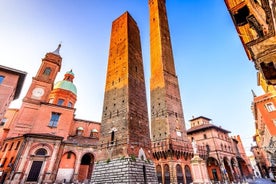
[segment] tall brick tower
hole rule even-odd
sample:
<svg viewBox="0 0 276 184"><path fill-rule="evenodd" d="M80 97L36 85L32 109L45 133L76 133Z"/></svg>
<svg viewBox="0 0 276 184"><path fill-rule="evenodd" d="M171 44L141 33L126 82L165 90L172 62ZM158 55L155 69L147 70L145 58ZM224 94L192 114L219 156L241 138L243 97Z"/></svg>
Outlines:
<svg viewBox="0 0 276 184"><path fill-rule="evenodd" d="M184 117L181 100L178 81L175 68L171 43L168 21L166 10L165 0L149 0L150 20L150 48L151 70L150 88L151 106L151 129L153 154L155 161L158 179L158 183L184 183L184 177L187 177L185 182L189 183L191 174L190 172L185 172L189 170L190 163L193 153L191 144L188 140L185 126Z"/></svg>
<svg viewBox="0 0 276 184"><path fill-rule="evenodd" d="M145 83L142 56L139 30L135 21L128 12L126 12L115 20L112 25L107 73L102 117L101 128L101 134L99 142L99 151L96 157L97 163L92 178L92 182L97 183L157 183L154 165L151 158L152 157L150 136L146 98Z"/></svg>

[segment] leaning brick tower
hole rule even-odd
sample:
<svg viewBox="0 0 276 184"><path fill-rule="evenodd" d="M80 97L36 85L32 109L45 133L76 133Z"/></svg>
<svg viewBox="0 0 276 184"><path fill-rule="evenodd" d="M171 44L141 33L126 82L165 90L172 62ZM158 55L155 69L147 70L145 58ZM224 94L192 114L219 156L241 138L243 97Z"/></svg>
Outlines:
<svg viewBox="0 0 276 184"><path fill-rule="evenodd" d="M150 24L150 49L151 71L150 87L151 109L151 125L152 149L159 183L190 183L192 180L190 169L190 161L193 156L193 151L191 143L188 139L187 136L181 99L178 81L175 68L172 48L169 29L165 0L149 0Z"/></svg>
<svg viewBox="0 0 276 184"><path fill-rule="evenodd" d="M134 19L126 12L117 19L113 21L111 34L109 54L106 81L101 128L101 132L96 160L95 169L92 178L92 183L157 183L157 179L154 165L152 158L151 145L146 97L144 73L139 29Z"/></svg>

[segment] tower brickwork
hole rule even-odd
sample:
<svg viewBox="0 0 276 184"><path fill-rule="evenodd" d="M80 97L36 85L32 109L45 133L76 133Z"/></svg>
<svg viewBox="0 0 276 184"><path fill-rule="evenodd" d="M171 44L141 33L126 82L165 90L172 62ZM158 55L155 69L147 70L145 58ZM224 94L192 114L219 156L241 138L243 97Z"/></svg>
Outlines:
<svg viewBox="0 0 276 184"><path fill-rule="evenodd" d="M159 183L192 183L192 177L190 165L190 161L194 154L191 143L188 139L187 136L183 111L179 87L178 80L176 73L171 42L165 0L149 0L150 28L150 50L151 70L150 87L151 109L151 125L152 147L154 160Z"/></svg>
<svg viewBox="0 0 276 184"><path fill-rule="evenodd" d="M186 130L185 126L181 100L178 82L175 69L173 56L168 23L166 12L165 1L163 0L149 0L150 12L150 37L151 71L150 89L151 91L151 125L152 135L153 141L170 138L173 139L177 139L186 140L187 138Z"/></svg>
<svg viewBox="0 0 276 184"><path fill-rule="evenodd" d="M153 161L151 161L151 146L147 107L144 74L139 30L135 21L127 11L113 22L111 34L109 55L106 82L101 127L101 132L99 141L100 149L96 157L98 163L95 167L95 172L93 173L92 182L99 183L157 183ZM108 177L102 174L103 169Z"/></svg>

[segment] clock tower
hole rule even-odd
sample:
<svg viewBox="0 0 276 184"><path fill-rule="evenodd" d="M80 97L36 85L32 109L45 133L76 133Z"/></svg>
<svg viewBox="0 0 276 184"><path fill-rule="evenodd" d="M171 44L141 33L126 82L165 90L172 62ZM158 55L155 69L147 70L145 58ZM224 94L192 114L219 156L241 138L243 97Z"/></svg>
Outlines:
<svg viewBox="0 0 276 184"><path fill-rule="evenodd" d="M54 82L58 72L60 71L62 61L62 57L60 56L59 51L61 46L60 43L58 47L55 51L47 53L43 59L39 69L35 77L32 78L32 82L25 97L24 97L22 105L14 122L11 126L8 134L7 138L19 136L31 132L34 126L37 121L37 117L39 117L40 109L43 103L47 103L51 92L54 87Z"/></svg>
<svg viewBox="0 0 276 184"><path fill-rule="evenodd" d="M48 96L53 88L54 82L58 72L60 71L61 66L62 58L59 53L59 52L61 45L60 43L58 47L55 51L47 53L43 59L40 67L35 77L32 78L32 82L28 91L26 95L23 100L23 102L38 103L42 102L46 102L48 98Z"/></svg>

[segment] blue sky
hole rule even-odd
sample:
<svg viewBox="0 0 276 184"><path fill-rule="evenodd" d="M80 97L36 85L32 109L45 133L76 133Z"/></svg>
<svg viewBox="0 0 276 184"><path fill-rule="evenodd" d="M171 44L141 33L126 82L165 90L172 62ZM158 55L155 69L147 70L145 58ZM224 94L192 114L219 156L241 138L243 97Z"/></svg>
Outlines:
<svg viewBox="0 0 276 184"><path fill-rule="evenodd" d="M62 68L56 80L62 80L65 72L72 69L75 74L74 82L78 90L78 100L76 106L76 118L97 121L101 121L102 107L111 27L112 21L128 10L139 26L143 53L143 57L148 97L149 93L150 62L149 57L149 13L147 0L39 0L29 0L23 1L9 0L0 2L0 20L1 24L0 35L0 64L22 70L28 73L20 99L13 102L12 107L20 107L21 101L38 69L45 54L55 50L60 42L62 42L61 53L63 60ZM233 136L239 134L243 140L245 148L248 152L254 131L254 122L252 113L250 108L252 100L251 88L259 95L263 93L256 83L256 71L252 62L248 60L223 0L167 0L167 10L174 56L181 94L186 124L186 128L190 127L189 120L194 116L205 116L211 119L213 123L231 131Z"/></svg>

